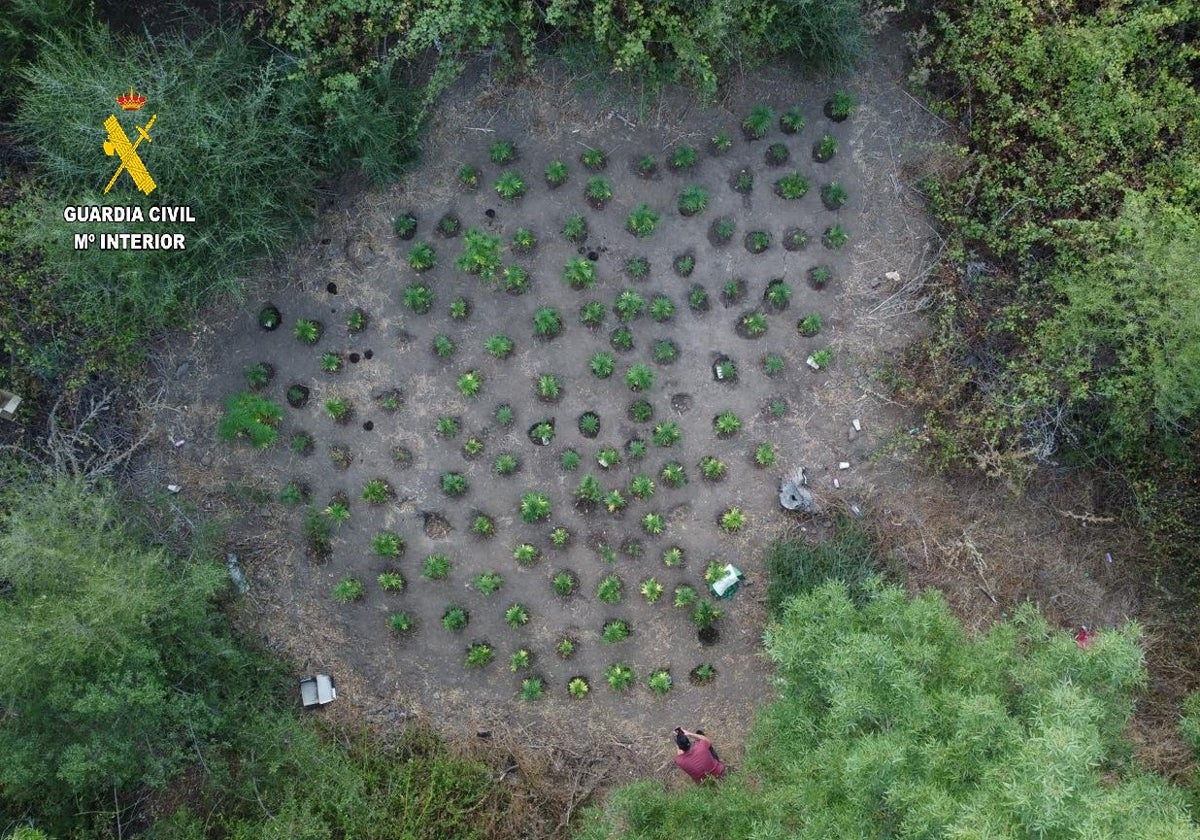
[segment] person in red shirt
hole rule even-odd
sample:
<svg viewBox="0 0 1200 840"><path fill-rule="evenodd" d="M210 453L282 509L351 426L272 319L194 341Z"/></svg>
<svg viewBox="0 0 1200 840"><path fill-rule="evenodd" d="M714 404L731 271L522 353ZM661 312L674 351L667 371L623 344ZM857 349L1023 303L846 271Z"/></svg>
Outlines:
<svg viewBox="0 0 1200 840"><path fill-rule="evenodd" d="M675 733L676 749L675 764L683 770L699 785L708 776L718 779L723 777L725 769L710 741L703 733L694 733L676 727Z"/></svg>

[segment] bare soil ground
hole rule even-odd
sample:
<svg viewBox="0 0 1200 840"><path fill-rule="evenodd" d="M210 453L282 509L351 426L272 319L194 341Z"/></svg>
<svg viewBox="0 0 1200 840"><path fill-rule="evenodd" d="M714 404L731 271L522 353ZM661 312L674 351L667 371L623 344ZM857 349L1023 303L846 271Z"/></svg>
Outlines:
<svg viewBox="0 0 1200 840"><path fill-rule="evenodd" d="M157 362L175 409L159 419L169 435L140 473L210 511L239 511L231 549L240 553L251 584L240 619L304 672L329 671L339 683L339 700L325 712L389 726L416 714L449 732L504 731L534 742L598 740L623 757L604 772L611 782L655 773L675 784L668 733L676 725L705 728L736 766L756 708L771 697L769 664L761 657L765 587L760 548L783 532L819 536L833 513L860 510L911 587L939 586L970 626L983 626L1030 597L1065 627L1114 625L1136 607L1116 532L1095 516L1092 490L1070 477L1047 476L1022 499L992 485L930 477L913 459L921 419L892 398L877 374L924 330L922 282L939 249L916 185L946 161L944 127L905 92L902 50L886 37L863 69L851 78L810 82L771 67L736 79L718 106L701 107L685 96L664 96L649 110L606 89L591 91L558 65L509 86L475 73L438 108L423 167L384 193L350 188L335 195L310 240L280 261L243 305L213 309L202 328L161 348ZM225 398L244 389L243 368L262 360L277 372L263 393L283 405L289 384L306 384L313 391L306 408L286 408L279 443L266 452L216 441L215 428ZM532 290L521 297L488 288L453 266L464 240L439 238L434 227L445 212L508 242L517 226L533 228L541 242L533 255L504 257L531 270ZM737 564L747 583L724 608L718 644L706 648L670 594L678 583L702 589L705 566L712 560ZM634 321L634 350L617 353L617 373L602 382L586 369L591 354L609 348L613 298L626 287L670 297L678 310L671 322ZM292 479L306 482L319 509L339 490L350 498L351 517L336 531L332 556L322 563L305 557L300 511L272 499ZM585 471L611 491L643 471L659 483L654 496L616 516L574 508L570 493ZM680 423L682 442L605 472L593 460L600 446L621 448L665 419ZM780 111L797 104L808 120L802 132L747 143L738 125L758 101ZM734 327L775 277L791 285L792 300L758 339L741 338ZM800 519L777 502L780 479L803 465L827 515ZM420 219L416 239L435 246L439 266L418 278L405 262L410 246L392 233L392 218L411 210ZM615 198L601 211L586 205L580 152L604 149ZM652 423L631 421L623 373L635 361L655 370ZM517 700L522 675L508 672L507 656L520 646L530 650L548 691L536 704ZM591 290L570 290L559 278L567 258L593 255L599 282ZM647 240L622 229L630 208L645 201L662 213L662 223ZM550 520L525 525L516 511L522 492L546 491L554 504ZM535 340L529 318L539 305L558 308L566 328L553 342ZM821 115L823 100L843 86L861 102L850 120L836 125ZM504 167L521 171L530 191L514 204L500 201L491 185ZM707 212L685 219L674 208L681 188L704 185L712 199ZM770 190L774 179L796 168L813 187L800 201L784 201ZM396 562L373 556L369 541L382 528L403 534L407 549ZM414 315L399 302L405 286L427 281L436 298L429 314ZM625 693L608 689L603 669L617 660L634 666L639 684ZM478 639L494 645L498 660L481 670L463 667L464 648ZM348 574L367 584L363 601L337 606L329 590ZM700 149L700 163L686 176L669 171L666 157L683 143ZM532 383L541 372L560 376L565 394L553 405L536 400ZM734 504L748 513L750 526L732 538L715 526L718 513ZM620 605L601 605L594 593L599 579L616 572L626 588ZM579 306L594 298L609 308L605 327L591 332L577 321ZM488 146L501 138L516 141L521 159L509 168L488 162ZM726 214L738 222L733 243L717 248L707 238L711 220ZM846 185L850 198L839 212L824 209L817 190L834 179ZM314 348L290 336L297 318L320 319L326 332ZM446 581L421 579L422 558L443 552L454 564ZM438 477L449 469L466 474L471 490L459 501L442 494ZM548 578L560 568L574 571L581 587L569 600L554 596ZM484 354L483 341L497 332L513 337L517 353L503 362ZM373 507L359 498L366 480L387 479L394 501ZM353 421L337 426L320 408L333 395L354 403ZM449 634L439 622L452 601L471 611L467 630ZM504 588L489 598L470 587L478 572L495 569L504 576ZM558 235L566 216L585 215L589 237L577 246ZM571 178L558 190L548 189L541 172L553 158L567 161ZM713 435L712 416L735 411L745 426L729 440ZM711 453L729 465L723 482L702 481L696 462ZM631 622L629 641L602 644L599 629L611 617ZM657 477L667 459L683 462L690 482L670 490ZM761 256L746 252L741 236L756 228L773 233L774 245ZM639 538L643 553L606 562L596 548ZM663 697L648 691L644 679L655 668L670 668L675 687ZM385 618L399 609L416 617L416 632L401 638L389 632ZM828 163L813 162L811 147L826 132L837 138L841 151ZM821 246L820 233L838 220L851 237L840 253ZM538 448L524 431L550 416L557 425L553 444ZM502 612L512 601L527 605L533 620L518 631L504 625ZM454 386L466 369L483 373L482 395L466 400ZM495 516L498 535L486 541L468 532L476 510ZM265 333L255 320L268 299L283 311L283 328ZM720 353L737 361L737 383L715 382L711 364ZM400 595L380 591L375 576L394 566L408 582ZM725 307L718 294L734 276L747 281L747 300ZM523 541L537 545L543 557L529 569L513 563L512 548ZM492 474L492 458L508 450L523 461L515 477ZM650 359L659 338L675 340L681 357L668 366ZM654 575L668 590L653 606L636 593L639 582ZM719 676L708 686L692 686L686 676L701 661L714 664ZM455 175L468 162L484 172L479 190L463 191ZM447 441L432 431L439 415L460 417L463 432ZM581 437L575 419L587 409L602 417L597 439ZM776 445L778 467L754 467L751 453L763 441ZM808 248L789 253L779 241L791 226L808 230ZM804 358L827 344L836 351L832 367L815 373ZM713 301L707 313L689 311L686 293L699 282ZM317 439L311 456L291 453L287 440L300 429ZM639 517L653 510L669 520L663 536L645 535ZM815 339L798 335L796 321L818 311L825 326ZM789 147L790 161L777 169L764 163L765 149L777 141ZM581 641L574 659L556 658L553 642L566 632ZM749 197L731 190L730 177L744 167L757 176ZM828 264L835 278L824 290L809 286L807 269ZM650 277L635 282L623 268L635 255L649 258ZM728 155L711 156L707 140L721 130L735 140ZM346 314L357 305L370 316L365 332L348 334ZM691 251L696 273L683 280L670 267L675 255ZM659 176L642 180L632 164L646 154L659 159ZM458 349L447 361L430 351L435 334L449 335ZM452 322L447 307L460 294L472 302L470 318ZM783 355L787 369L772 378L759 365L766 352ZM578 674L591 681L587 699L571 699L565 684ZM558 459L567 446L584 456L579 471L563 472ZM338 374L320 370L321 353L340 352L347 361ZM556 524L572 531L567 549L551 548L547 532ZM664 568L660 554L673 544L684 548L684 566ZM398 412L382 411L378 397L393 388L404 395ZM353 461L339 470L328 456L331 445L348 447ZM511 404L517 421L505 429L493 417L498 403ZM468 460L460 448L470 435L483 440L484 454ZM413 461L402 468L391 456L395 445L411 449ZM788 410L776 419L765 407L781 397ZM435 513L449 528L425 527Z"/></svg>

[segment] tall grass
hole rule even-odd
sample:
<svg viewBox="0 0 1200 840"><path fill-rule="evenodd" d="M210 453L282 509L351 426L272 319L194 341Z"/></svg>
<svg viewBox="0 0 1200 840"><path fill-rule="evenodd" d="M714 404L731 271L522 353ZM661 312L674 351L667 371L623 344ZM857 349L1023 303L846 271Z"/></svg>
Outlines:
<svg viewBox="0 0 1200 840"><path fill-rule="evenodd" d="M860 524L842 516L837 522L834 533L830 539L815 543L796 537L783 538L768 545L764 554L764 564L768 572L767 605L772 617L779 618L788 600L795 596L807 593L829 580L839 580L845 583L852 596L861 595L863 583L877 570L871 540Z"/></svg>

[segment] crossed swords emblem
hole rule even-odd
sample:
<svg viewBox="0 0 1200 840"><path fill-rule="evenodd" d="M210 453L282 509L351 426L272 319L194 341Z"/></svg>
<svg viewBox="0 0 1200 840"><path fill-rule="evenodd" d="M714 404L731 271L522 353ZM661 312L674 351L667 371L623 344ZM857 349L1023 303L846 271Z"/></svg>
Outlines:
<svg viewBox="0 0 1200 840"><path fill-rule="evenodd" d="M121 164L104 189L104 194L108 193L122 172L127 171L133 179L138 189L147 196L156 188L156 184L137 153L137 148L143 140L152 142L149 132L157 117L155 113L144 127L136 126L139 136L132 144L113 114L103 122L109 137L102 145L107 156L119 155Z"/></svg>

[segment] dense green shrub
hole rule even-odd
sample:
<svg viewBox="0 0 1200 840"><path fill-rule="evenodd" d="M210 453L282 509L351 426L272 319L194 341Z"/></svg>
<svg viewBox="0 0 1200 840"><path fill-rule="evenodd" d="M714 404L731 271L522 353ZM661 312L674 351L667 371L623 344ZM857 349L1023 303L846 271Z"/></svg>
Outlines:
<svg viewBox="0 0 1200 840"><path fill-rule="evenodd" d="M659 781L641 781L612 793L606 804L589 812L577 840L688 840L717 837L839 838L928 837L1074 838L1087 836L1196 838L1181 790L1137 767L1123 733L1146 677L1136 624L1103 633L1085 650L1068 633L1052 628L1028 601L1008 620L979 635L967 633L936 589L914 600L876 580L866 584L857 600L838 582L829 582L792 601L764 635L768 653L775 664L778 698L759 713L743 765L718 785L669 789Z"/></svg>

